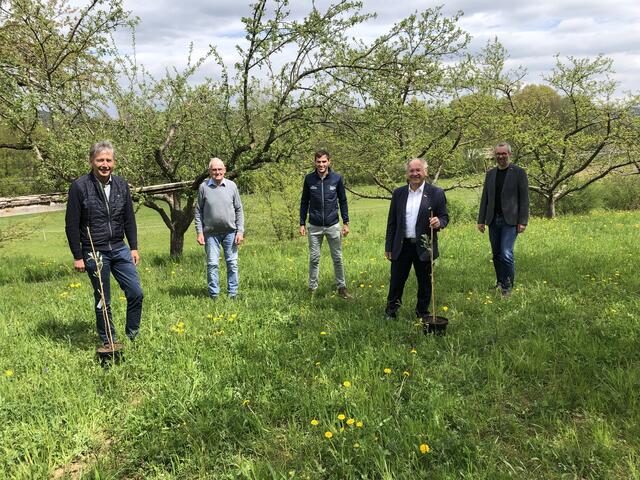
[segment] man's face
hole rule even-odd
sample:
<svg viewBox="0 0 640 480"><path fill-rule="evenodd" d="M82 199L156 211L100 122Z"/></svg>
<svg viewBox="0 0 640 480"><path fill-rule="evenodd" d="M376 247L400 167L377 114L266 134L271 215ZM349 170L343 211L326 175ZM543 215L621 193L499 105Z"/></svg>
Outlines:
<svg viewBox="0 0 640 480"><path fill-rule="evenodd" d="M97 153L90 161L93 174L101 181L106 183L109 180L110 176L114 169L115 165L115 161L113 151L109 150L102 150Z"/></svg>
<svg viewBox="0 0 640 480"><path fill-rule="evenodd" d="M318 158L315 158L315 165L317 173L322 176L326 174L329 168L331 162L330 162L329 158L325 155L322 156Z"/></svg>
<svg viewBox="0 0 640 480"><path fill-rule="evenodd" d="M424 181L427 175L427 170L419 160L413 160L408 164L407 169L407 179L410 185L415 188L419 187Z"/></svg>
<svg viewBox="0 0 640 480"><path fill-rule="evenodd" d="M214 162L209 168L209 172L211 177L216 183L220 183L223 179L226 171L226 168L222 162Z"/></svg>
<svg viewBox="0 0 640 480"><path fill-rule="evenodd" d="M506 169L510 162L511 154L507 146L497 146L494 153L496 160L497 164L500 169Z"/></svg>

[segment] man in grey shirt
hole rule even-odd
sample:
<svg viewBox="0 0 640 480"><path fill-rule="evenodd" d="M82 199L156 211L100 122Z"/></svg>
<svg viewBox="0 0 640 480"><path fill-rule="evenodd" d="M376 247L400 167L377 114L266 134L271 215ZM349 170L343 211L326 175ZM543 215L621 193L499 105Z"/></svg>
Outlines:
<svg viewBox="0 0 640 480"><path fill-rule="evenodd" d="M238 273L238 246L243 242L244 224L243 208L237 186L233 181L224 178L227 169L220 158L211 158L208 169L211 177L200 185L195 212L195 223L198 243L205 246L205 250L207 257L207 274L209 295L212 299L216 299L220 292L218 277L220 250L222 246L227 268L227 286L229 298L234 300L238 293L239 278Z"/></svg>

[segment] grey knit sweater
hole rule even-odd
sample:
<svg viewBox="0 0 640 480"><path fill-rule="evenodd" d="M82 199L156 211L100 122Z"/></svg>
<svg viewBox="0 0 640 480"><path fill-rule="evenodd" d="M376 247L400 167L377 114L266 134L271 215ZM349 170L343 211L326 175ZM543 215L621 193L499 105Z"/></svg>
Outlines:
<svg viewBox="0 0 640 480"><path fill-rule="evenodd" d="M233 232L244 233L244 217L243 208L238 189L235 183L228 179L224 179L218 187L212 179L208 179L201 184L199 188L197 202L195 212L195 225L197 233L203 233L216 234Z"/></svg>

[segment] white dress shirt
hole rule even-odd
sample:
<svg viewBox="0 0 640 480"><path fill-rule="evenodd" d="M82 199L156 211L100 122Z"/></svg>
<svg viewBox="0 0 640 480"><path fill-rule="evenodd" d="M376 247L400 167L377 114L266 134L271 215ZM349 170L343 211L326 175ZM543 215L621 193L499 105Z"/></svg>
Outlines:
<svg viewBox="0 0 640 480"><path fill-rule="evenodd" d="M409 185L408 190L408 194L405 213L405 238L416 239L416 231L415 229L419 210L423 195L424 187L425 183L423 182L414 192Z"/></svg>

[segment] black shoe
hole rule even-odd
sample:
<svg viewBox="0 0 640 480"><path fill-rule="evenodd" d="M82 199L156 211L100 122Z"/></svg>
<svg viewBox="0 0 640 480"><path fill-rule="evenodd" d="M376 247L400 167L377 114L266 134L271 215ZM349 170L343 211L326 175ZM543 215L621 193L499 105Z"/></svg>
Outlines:
<svg viewBox="0 0 640 480"><path fill-rule="evenodd" d="M397 316L397 312L395 312L385 311L385 315L384 317L386 321L389 321L396 320Z"/></svg>

